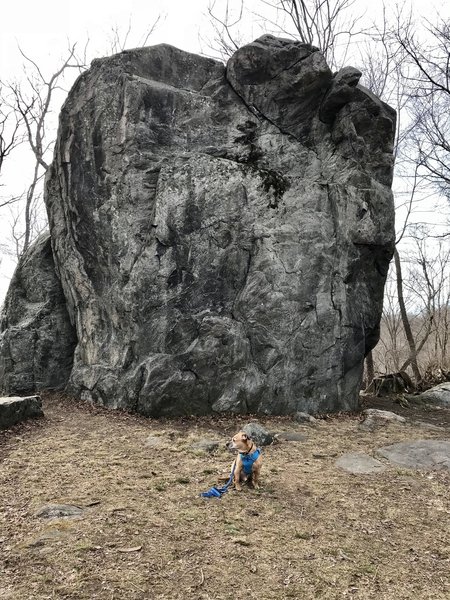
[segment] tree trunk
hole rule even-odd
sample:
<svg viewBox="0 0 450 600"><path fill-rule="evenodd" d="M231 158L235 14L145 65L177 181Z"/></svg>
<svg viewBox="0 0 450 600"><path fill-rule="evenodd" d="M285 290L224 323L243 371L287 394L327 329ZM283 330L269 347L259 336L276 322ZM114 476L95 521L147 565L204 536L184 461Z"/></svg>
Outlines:
<svg viewBox="0 0 450 600"><path fill-rule="evenodd" d="M403 293L403 282L400 258L397 248L394 249L394 259L396 271L397 294L402 322L410 352L409 360L412 368L416 384L419 384L422 378L417 362L417 351L405 305Z"/></svg>
<svg viewBox="0 0 450 600"><path fill-rule="evenodd" d="M370 351L367 355L365 360L366 372L366 390L368 389L374 379L374 364L372 351Z"/></svg>

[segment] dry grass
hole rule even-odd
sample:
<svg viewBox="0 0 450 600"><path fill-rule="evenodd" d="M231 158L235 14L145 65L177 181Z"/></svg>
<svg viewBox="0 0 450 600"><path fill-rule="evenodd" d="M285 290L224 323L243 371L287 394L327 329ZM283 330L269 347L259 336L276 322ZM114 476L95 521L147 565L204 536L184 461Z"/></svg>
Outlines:
<svg viewBox="0 0 450 600"><path fill-rule="evenodd" d="M364 451L369 453L387 443L415 438L449 438L449 428L442 432L411 426L392 425L373 434L357 430L357 417L342 417L323 421L315 428L302 427L284 418L261 420L270 430L304 430L309 438L304 442L284 442L265 449L261 491L228 492L221 500L199 498L198 494L217 482L217 474L230 468L231 457L224 449L212 456L193 451L189 445L198 438L226 440L238 425L237 418L158 421L96 409L53 396L45 398L46 419L21 425L0 437L0 596L1 600L56 599L84 600L225 599L240 596L262 600L290 598L306 599L450 599L449 472L414 472L391 467L383 473L370 476L348 474L334 467L335 457L345 452ZM87 509L80 518L45 520L35 515L38 508L48 503L71 503ZM156 436L162 444L155 448L145 442L149 436Z"/></svg>

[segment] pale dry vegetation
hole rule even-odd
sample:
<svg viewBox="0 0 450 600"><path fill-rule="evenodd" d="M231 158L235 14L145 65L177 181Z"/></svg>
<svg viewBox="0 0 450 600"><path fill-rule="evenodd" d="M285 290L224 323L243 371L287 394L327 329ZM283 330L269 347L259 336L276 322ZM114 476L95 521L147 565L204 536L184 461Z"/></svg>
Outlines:
<svg viewBox="0 0 450 600"><path fill-rule="evenodd" d="M265 449L261 491L228 492L221 500L200 498L198 494L217 482L217 475L229 469L232 458L222 444L213 456L192 450L191 443L204 438L225 441L243 421L235 417L157 421L77 404L57 396L44 398L45 419L21 425L0 437L0 596L1 600L88 599L116 600L171 599L281 598L328 599L351 597L365 599L444 599L450 596L449 493L449 472L415 472L392 467L378 475L352 475L338 469L333 461L344 452L364 451L369 453L385 444L406 439L449 437L448 424L439 430L394 424L375 433L360 432L356 415L321 420L316 427L301 426L287 418L270 418L261 420L272 431L303 431L308 438L302 442L281 442ZM50 503L71 503L86 509L79 518L44 519L35 515L39 508ZM433 413L435 423L445 422L444 411Z"/></svg>

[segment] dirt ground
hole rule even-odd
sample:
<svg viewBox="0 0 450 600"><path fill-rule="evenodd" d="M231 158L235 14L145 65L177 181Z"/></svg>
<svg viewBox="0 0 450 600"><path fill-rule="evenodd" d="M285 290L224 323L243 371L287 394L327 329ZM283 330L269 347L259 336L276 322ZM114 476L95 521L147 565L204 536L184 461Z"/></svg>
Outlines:
<svg viewBox="0 0 450 600"><path fill-rule="evenodd" d="M261 490L229 491L222 499L201 499L198 494L217 482L218 475L229 470L232 460L223 443L248 419L234 417L168 420L159 421L93 407L53 395L44 397L45 419L25 423L0 434L0 600L56 599L84 600L203 599L219 600L240 597L263 600L293 598L304 600L348 598L385 600L450 598L450 472L416 472L393 467L375 475L352 475L335 467L335 458L346 452L373 452L381 446L407 439L450 439L450 411L392 405L392 401L364 400L366 406L379 404L418 421L427 421L440 429L414 424L392 424L373 433L358 430L359 415L344 415L321 420L316 427L302 426L287 418L259 419L271 432L296 431L305 433L306 441L277 443L264 449ZM54 503L76 505L84 509L79 517L46 519L36 515L41 507ZM207 438L222 442L215 455L192 449L193 442Z"/></svg>

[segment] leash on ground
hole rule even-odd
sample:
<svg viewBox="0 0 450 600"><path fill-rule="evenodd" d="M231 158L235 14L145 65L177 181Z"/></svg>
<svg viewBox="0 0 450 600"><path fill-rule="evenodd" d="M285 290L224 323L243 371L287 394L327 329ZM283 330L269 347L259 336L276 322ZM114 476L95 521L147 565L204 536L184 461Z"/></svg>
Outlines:
<svg viewBox="0 0 450 600"><path fill-rule="evenodd" d="M220 487L214 486L207 491L200 494L201 497L210 498L216 497L217 498L221 498L228 490L233 480L236 464L236 459L233 463L230 476L227 482L224 486Z"/></svg>

